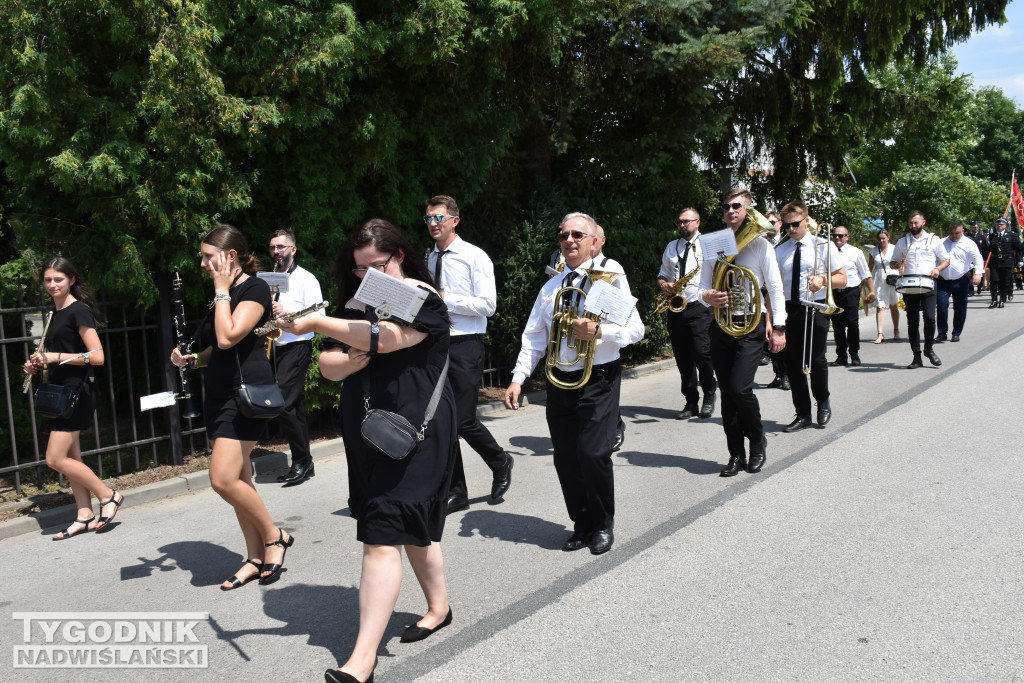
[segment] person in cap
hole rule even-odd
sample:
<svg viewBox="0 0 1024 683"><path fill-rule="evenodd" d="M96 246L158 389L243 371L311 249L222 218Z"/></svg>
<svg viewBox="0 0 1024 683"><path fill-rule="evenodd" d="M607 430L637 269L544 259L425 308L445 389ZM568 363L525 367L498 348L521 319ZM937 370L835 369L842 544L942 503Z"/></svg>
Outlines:
<svg viewBox="0 0 1024 683"><path fill-rule="evenodd" d="M1015 264L1019 267L1024 249L1018 236L1008 229L1009 223L1006 218L1001 217L996 220L995 231L988 237L989 247L989 264L991 301L989 308L1003 308L1011 292L1013 284L1013 271Z"/></svg>

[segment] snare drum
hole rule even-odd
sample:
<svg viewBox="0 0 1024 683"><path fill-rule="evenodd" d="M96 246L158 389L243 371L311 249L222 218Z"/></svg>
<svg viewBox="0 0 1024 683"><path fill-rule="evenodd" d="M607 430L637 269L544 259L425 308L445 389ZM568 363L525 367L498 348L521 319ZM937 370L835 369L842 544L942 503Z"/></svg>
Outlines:
<svg viewBox="0 0 1024 683"><path fill-rule="evenodd" d="M929 276L921 275L908 275L899 277L896 286L896 290L902 294L927 294L935 290L935 280Z"/></svg>

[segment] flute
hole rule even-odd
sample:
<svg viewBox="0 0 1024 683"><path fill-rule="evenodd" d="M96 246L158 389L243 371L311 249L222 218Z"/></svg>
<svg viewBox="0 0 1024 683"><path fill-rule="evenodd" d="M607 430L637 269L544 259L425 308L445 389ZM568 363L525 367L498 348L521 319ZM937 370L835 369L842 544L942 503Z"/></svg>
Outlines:
<svg viewBox="0 0 1024 683"><path fill-rule="evenodd" d="M52 314L46 321L41 337L34 353L45 353L44 348L44 342L47 331L53 316ZM26 376L23 383L23 393L28 394L30 390L33 374L26 373ZM43 374L43 381L45 382L48 370L45 363L42 368ZM45 318L45 309L42 314Z"/></svg>
<svg viewBox="0 0 1024 683"><path fill-rule="evenodd" d="M291 321L320 310L328 306L329 302L322 301L299 311L286 313L272 319L264 325L259 327L254 330L255 334L260 336L273 334L272 338L276 338L280 336L279 321Z"/></svg>
<svg viewBox="0 0 1024 683"><path fill-rule="evenodd" d="M185 325L185 316L181 288L182 282L177 271L172 282L172 300L174 307L173 320L178 351L183 355L188 354L190 343L186 341L184 333ZM182 392L175 397L184 401L182 416L189 419L196 418L199 414L195 407L192 391L190 371L187 365L178 368Z"/></svg>

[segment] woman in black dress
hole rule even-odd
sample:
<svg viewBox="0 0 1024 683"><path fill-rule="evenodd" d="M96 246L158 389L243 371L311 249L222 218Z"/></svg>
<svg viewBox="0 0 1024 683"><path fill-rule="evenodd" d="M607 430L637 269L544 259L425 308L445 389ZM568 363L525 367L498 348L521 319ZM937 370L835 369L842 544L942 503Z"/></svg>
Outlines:
<svg viewBox="0 0 1024 683"><path fill-rule="evenodd" d="M361 438L360 426L364 416L364 375L369 381L369 406L398 413L418 429L447 358L450 325L446 307L431 284L429 271L400 231L389 222L374 218L355 230L342 250L340 276L343 305L338 317L308 317L282 324L282 328L298 334L314 331L340 341L342 347L324 348L319 361L321 373L329 380L346 380L342 387L343 436L349 475L349 508L357 523L357 538L364 546L359 598L360 613L359 632L353 652L341 670L327 670L326 681L372 681L377 651L397 600L402 576L401 546L405 550L427 601L427 613L403 633L402 642L418 641L451 623L452 613L448 600L440 542L447 509L448 490L454 462L457 435L454 402L448 382L424 438L406 460L394 461L368 447ZM371 323L377 315L352 298L364 274L371 267L429 292L426 300L411 325L397 319L380 322L376 354L371 357Z"/></svg>
<svg viewBox="0 0 1024 683"><path fill-rule="evenodd" d="M93 471L81 461L80 431L88 428L97 404L98 392L91 367L104 364L104 354L96 329L97 310L93 295L73 263L66 258L58 256L47 261L43 268L43 285L56 307L47 329L43 352L34 352L25 365L25 373L35 374L46 365L49 369L48 383L81 388L79 398L71 417L52 419L46 454L47 465L69 479L78 510L76 519L68 528L53 536L53 540L64 540L84 532L102 529L112 521L124 497L105 485ZM90 494L95 495L101 503L99 522L94 516Z"/></svg>
<svg viewBox="0 0 1024 683"><path fill-rule="evenodd" d="M182 355L176 347L171 353L171 362L177 366L206 367L204 417L206 428L212 447L209 470L212 487L235 510L247 547L247 560L235 575L221 585L221 590L233 590L258 577L262 585L278 579L287 549L295 539L275 525L252 482L250 455L265 423L262 419L245 417L239 410L237 392L243 376L247 384L270 384L274 382L272 370L265 354L263 340L252 332L270 318L271 298L269 286L254 275L260 268L258 260L249 251L244 235L235 227L222 224L210 231L201 241L202 266L212 278L214 294L209 304L209 312L199 329L200 353Z"/></svg>

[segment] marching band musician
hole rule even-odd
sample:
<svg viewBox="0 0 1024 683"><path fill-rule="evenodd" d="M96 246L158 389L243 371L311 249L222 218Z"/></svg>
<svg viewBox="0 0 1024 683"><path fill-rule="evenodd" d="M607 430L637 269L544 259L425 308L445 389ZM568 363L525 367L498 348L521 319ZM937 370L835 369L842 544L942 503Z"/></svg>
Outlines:
<svg viewBox="0 0 1024 683"><path fill-rule="evenodd" d="M921 210L912 210L908 216L909 233L899 240L894 249L890 265L900 270L901 275L927 275L934 281L950 263L949 256L938 237L924 230L926 221ZM924 316L924 354L934 366L941 366L941 361L933 349L936 317L936 292L934 288L930 292L921 294L904 293L903 298L907 313L908 335L914 357L907 369L914 369L922 366L920 331L920 317Z"/></svg>
<svg viewBox="0 0 1024 683"><path fill-rule="evenodd" d="M699 278L692 277L677 295L685 298L687 305L681 312L667 312L667 326L675 360L681 379L681 391L686 401L683 409L675 419L711 418L715 406L717 385L711 360L709 332L712 316L707 306L691 305L698 298ZM675 296L675 283L701 265L703 256L699 241L700 214L689 206L678 215L678 238L668 244L663 254L662 265L657 278L657 283L664 296ZM704 397L703 404L698 408L698 378Z"/></svg>
<svg viewBox="0 0 1024 683"><path fill-rule="evenodd" d="M794 200L781 209L782 225L791 238L775 249L786 300L787 324L785 360L796 417L782 432L793 433L811 426L811 394L817 402L817 424L823 426L828 423L832 414L829 400L828 367L826 356L829 316L809 309L800 302L804 299L825 302L828 294L825 276L825 264L830 263L830 277L833 290L844 288L848 282L843 257L833 242L819 238L808 230L809 221L807 207L801 200ZM803 371L805 363L810 365L810 391ZM805 329L809 318L812 330Z"/></svg>
<svg viewBox="0 0 1024 683"><path fill-rule="evenodd" d="M721 411L730 459L721 476L734 476L745 467L749 473L759 472L765 463L767 443L761 419L759 403L752 390L768 326L763 315L755 330L746 335L734 337L722 330L718 324L710 326L711 359L722 392ZM746 267L754 273L757 288L766 286L774 325L767 333L771 352L776 353L785 348L786 314L778 265L770 244L765 239L752 239L736 256L735 265ZM725 195L722 206L726 226L735 233L747 220L747 207L754 203L749 191L743 188L734 188ZM702 267L698 298L704 305L716 308L726 308L729 293L712 289L714 264L710 261ZM750 441L750 459L747 463L745 439ZM747 309L746 316L761 314Z"/></svg>
<svg viewBox="0 0 1024 683"><path fill-rule="evenodd" d="M620 391L619 349L643 339L644 326L634 307L625 326L606 321L601 323L581 316L572 321L572 340L596 340L590 379L580 388L562 389L548 381L546 415L551 437L555 467L569 516L573 522L573 532L561 548L565 551L575 551L589 546L591 553L597 555L608 551L613 544L614 488L611 454L614 446ZM564 287L575 286L589 292L591 284L585 270L598 268L592 255L593 242L598 235L598 226L593 218L583 213L570 213L560 222L558 237L566 265L563 275L551 277L539 292L522 336L522 347L504 400L508 408L518 410L522 385L548 350L557 292ZM582 379L584 362L582 358L564 372L556 368L550 370L561 381L568 383ZM630 289L624 278L619 277L611 284L628 293ZM563 338L558 351L560 358L565 354L567 339Z"/></svg>

